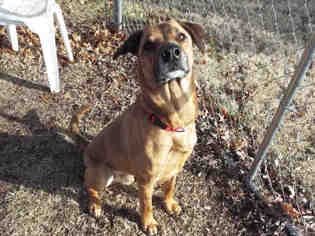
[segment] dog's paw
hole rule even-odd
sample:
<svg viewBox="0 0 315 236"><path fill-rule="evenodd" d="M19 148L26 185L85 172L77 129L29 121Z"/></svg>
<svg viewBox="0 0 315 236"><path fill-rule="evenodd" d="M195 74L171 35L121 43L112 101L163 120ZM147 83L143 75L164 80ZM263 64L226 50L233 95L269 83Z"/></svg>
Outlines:
<svg viewBox="0 0 315 236"><path fill-rule="evenodd" d="M102 212L101 207L100 205L95 203L91 203L89 206L89 213L95 217L100 217L101 215L101 210Z"/></svg>
<svg viewBox="0 0 315 236"><path fill-rule="evenodd" d="M144 231L148 233L149 235L153 235L157 234L158 231L157 226L158 228L158 223L156 222L154 218L150 218L152 219L146 221L146 222L143 223L143 227Z"/></svg>
<svg viewBox="0 0 315 236"><path fill-rule="evenodd" d="M167 200L169 201L164 201L164 204L166 209L168 213L174 215L178 216L181 212L181 208L178 203L174 200Z"/></svg>

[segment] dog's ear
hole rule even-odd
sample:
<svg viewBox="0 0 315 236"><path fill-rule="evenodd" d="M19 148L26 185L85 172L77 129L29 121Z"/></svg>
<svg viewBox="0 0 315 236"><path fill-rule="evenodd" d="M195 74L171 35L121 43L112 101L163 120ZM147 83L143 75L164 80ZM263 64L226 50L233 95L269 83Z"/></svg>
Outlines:
<svg viewBox="0 0 315 236"><path fill-rule="evenodd" d="M180 25L189 33L192 38L193 41L197 46L202 53L204 53L205 49L204 38L205 40L206 33L204 29L201 25L193 23L187 22L180 22Z"/></svg>
<svg viewBox="0 0 315 236"><path fill-rule="evenodd" d="M114 60L121 55L123 55L129 52L135 55L138 51L143 31L141 30L142 31L137 31L131 35L129 37L117 50L114 54L113 58Z"/></svg>

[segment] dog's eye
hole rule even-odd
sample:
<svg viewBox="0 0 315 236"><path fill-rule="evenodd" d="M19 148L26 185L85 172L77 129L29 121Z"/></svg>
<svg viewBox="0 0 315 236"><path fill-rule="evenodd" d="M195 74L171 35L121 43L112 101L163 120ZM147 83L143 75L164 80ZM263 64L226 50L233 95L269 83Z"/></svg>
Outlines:
<svg viewBox="0 0 315 236"><path fill-rule="evenodd" d="M145 51L152 50L153 49L155 45L154 42L150 41L147 41L147 43L146 41L143 47L143 48Z"/></svg>
<svg viewBox="0 0 315 236"><path fill-rule="evenodd" d="M186 39L186 35L183 33L179 33L177 36L177 40L180 41L180 42L185 40Z"/></svg>

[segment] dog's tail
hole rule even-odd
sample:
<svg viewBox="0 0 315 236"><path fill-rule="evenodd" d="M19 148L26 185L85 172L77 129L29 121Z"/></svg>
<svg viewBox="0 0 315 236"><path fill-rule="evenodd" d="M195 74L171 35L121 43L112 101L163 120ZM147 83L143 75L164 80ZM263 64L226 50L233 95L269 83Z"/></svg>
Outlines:
<svg viewBox="0 0 315 236"><path fill-rule="evenodd" d="M71 121L69 125L69 131L71 135L71 136L76 144L79 145L80 149L84 149L87 145L89 143L87 139L81 134L79 126L79 123L82 118L92 107L92 105L90 104L82 107L73 115Z"/></svg>

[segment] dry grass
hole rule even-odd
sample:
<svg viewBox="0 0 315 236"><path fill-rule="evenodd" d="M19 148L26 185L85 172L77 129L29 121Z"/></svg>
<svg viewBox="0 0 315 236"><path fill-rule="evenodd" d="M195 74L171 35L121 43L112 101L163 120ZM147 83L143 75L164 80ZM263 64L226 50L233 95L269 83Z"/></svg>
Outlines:
<svg viewBox="0 0 315 236"><path fill-rule="evenodd" d="M145 235L139 226L138 205L136 187L114 186L106 190L103 204L104 214L100 219L95 219L86 213L86 196L82 184L84 170L81 153L59 133L58 127L66 128L75 109L83 104L91 103L95 106L82 123L82 130L92 137L135 100L138 88L133 78L135 57L126 57L114 62L111 57L114 51L125 37L124 34L113 34L106 30L103 1L86 1L82 5L78 1L60 0L68 27L76 61L72 65L67 61L62 43L58 36L60 71L64 86L63 92L54 96L48 92L46 75L37 37L24 28L19 28L20 50L17 54L11 51L6 33L0 30L0 198L0 235ZM295 53L302 52L288 41L280 42L269 32L257 30L255 38L260 39L262 45L266 43L262 36L271 40L265 50L253 53L243 45L243 49L236 53L227 49L219 34L211 35L207 40L207 52L205 56L197 54L196 65L199 79L198 94L201 114L198 119L198 142L193 155L178 180L176 196L183 208L183 214L177 219L167 215L161 206L159 188L154 198L155 216L161 226L161 235L284 235L284 223L290 218L305 235L314 235L314 182L314 109L311 105L315 102L313 85L315 69L308 71L304 90L299 91L279 133L269 154L269 160L263 169L259 185L270 192L273 197L290 204L304 216L290 217L282 215L285 211L275 214L276 209L265 208L250 195L243 183L266 129L276 109L297 60ZM218 28L225 19L218 14L213 20ZM241 27L241 21L234 20L234 28ZM204 22L210 33L214 26ZM288 57L284 57L284 50L290 46ZM281 44L281 50L271 53ZM287 65L287 75L284 75L284 65ZM141 10L137 4L137 12Z"/></svg>

